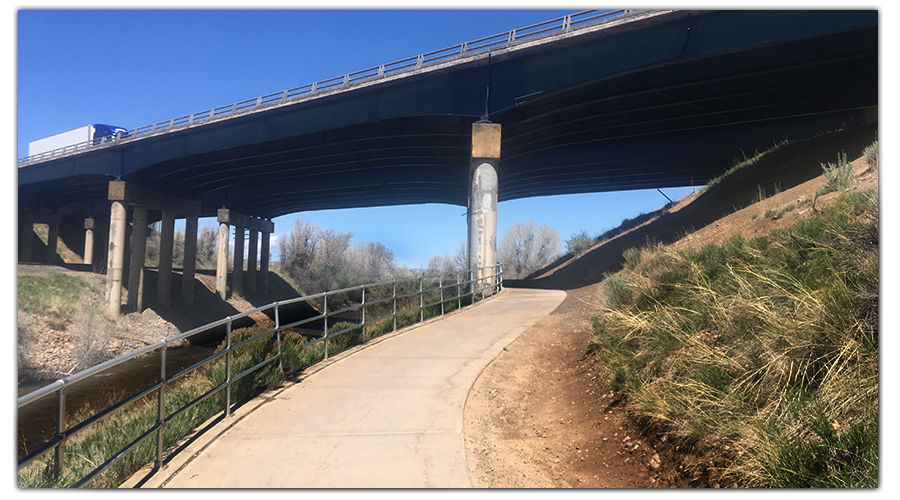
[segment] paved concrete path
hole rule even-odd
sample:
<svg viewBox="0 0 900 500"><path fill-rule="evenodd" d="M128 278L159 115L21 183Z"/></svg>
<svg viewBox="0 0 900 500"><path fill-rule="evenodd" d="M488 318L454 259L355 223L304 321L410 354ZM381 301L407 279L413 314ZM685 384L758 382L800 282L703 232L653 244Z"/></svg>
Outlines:
<svg viewBox="0 0 900 500"><path fill-rule="evenodd" d="M304 380L243 407L211 429L160 470L149 476L139 473L123 486L186 488L470 488L463 433L463 411L468 392L483 368L504 348L535 322L554 310L564 300L566 292L508 288L499 295L471 307L394 336L331 363Z"/></svg>

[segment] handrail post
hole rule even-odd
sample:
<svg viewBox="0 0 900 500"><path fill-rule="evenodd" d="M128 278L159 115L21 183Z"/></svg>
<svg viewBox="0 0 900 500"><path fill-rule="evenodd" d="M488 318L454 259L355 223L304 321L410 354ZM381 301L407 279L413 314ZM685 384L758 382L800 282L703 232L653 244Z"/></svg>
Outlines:
<svg viewBox="0 0 900 500"><path fill-rule="evenodd" d="M366 291L365 285L363 285L362 289L361 308L361 312L362 316L361 321L362 333L364 337L366 330L366 310L365 306L366 302L366 295L365 291Z"/></svg>
<svg viewBox="0 0 900 500"><path fill-rule="evenodd" d="M63 386L57 394L57 426L56 435L61 439L55 450L55 471L58 476L62 475L65 466L64 459L64 451L66 440L66 430L67 426L66 419L66 394L65 396L66 386Z"/></svg>
<svg viewBox="0 0 900 500"><path fill-rule="evenodd" d="M419 282L420 304L420 322L424 322L424 312L423 289L423 280L424 276L420 276L419 278Z"/></svg>
<svg viewBox="0 0 900 500"><path fill-rule="evenodd" d="M443 291L442 278L442 274L439 274L439 285L440 295L441 311L441 315L444 315L444 300Z"/></svg>
<svg viewBox="0 0 900 500"><path fill-rule="evenodd" d="M327 301L327 292L324 296L323 303L324 327L323 333L324 333L324 359L328 360L328 322Z"/></svg>
<svg viewBox="0 0 900 500"><path fill-rule="evenodd" d="M232 321L230 315L227 320L226 329L226 393L225 416L230 418L231 414L231 374L232 352Z"/></svg>
<svg viewBox="0 0 900 500"><path fill-rule="evenodd" d="M458 270L456 273L456 285L457 291L458 305L458 309L461 309L461 298L460 277L460 273Z"/></svg>
<svg viewBox="0 0 900 500"><path fill-rule="evenodd" d="M157 450L154 468L158 470L162 468L163 462L164 439L165 419L165 396L164 392L165 388L166 372L166 343L160 348L160 361L159 376L160 386L158 390L158 409Z"/></svg>
<svg viewBox="0 0 900 500"><path fill-rule="evenodd" d="M393 312L392 316L393 320L393 330L391 331L396 331L397 327L397 300L396 293L397 285L397 280L393 280L393 292L392 296L393 304Z"/></svg>
<svg viewBox="0 0 900 500"><path fill-rule="evenodd" d="M276 340L278 348L279 368L284 374L282 345L281 334L280 321L278 305L276 301L274 308L275 323L276 335Z"/></svg>

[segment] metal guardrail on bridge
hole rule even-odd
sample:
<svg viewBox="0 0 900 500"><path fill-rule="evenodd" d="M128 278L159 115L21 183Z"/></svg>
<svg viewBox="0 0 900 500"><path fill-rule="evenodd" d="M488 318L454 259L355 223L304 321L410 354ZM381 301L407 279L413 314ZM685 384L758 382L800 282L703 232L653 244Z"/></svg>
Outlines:
<svg viewBox="0 0 900 500"><path fill-rule="evenodd" d="M72 437L113 414L142 400L155 399L158 410L156 422L123 448L74 483L71 487L82 487L144 441L156 435L155 469L162 467L164 447L163 437L167 423L220 391L225 391L224 416L230 416L232 408L232 386L239 380L276 361L281 365L283 359L282 333L318 321L324 321L321 333L302 343L302 348L324 343L324 361L329 355L329 341L353 330L363 331L392 320L392 327L383 333L398 330L398 317L418 312L418 323L426 319L426 309L434 307L434 316L444 315L446 304L455 304L456 309L499 291L502 286L502 269L499 263L494 266L428 276L413 277L368 284L276 302L202 326L144 347L57 381L19 398L17 409L51 397L56 397L56 429L53 437L19 460L19 470L55 450L54 470L58 476L65 470L65 444ZM67 423L66 388L74 383L98 376L127 361L155 352L159 354L159 378L156 382L109 406L83 421L69 427ZM165 390L174 382L221 357L225 357L225 381L166 415ZM166 374L166 358L167 346L223 326L226 330L224 349L172 375ZM235 350L249 343L275 335L277 350L275 354L238 374L230 373ZM232 326L235 320L269 312L274 319L274 327L237 343L232 344ZM279 310L300 302L321 304L321 314L282 325ZM329 318L341 318L331 329L344 324L339 330L329 331ZM358 311L357 321L347 323L347 312ZM384 313L373 319L366 314L373 310Z"/></svg>
<svg viewBox="0 0 900 500"><path fill-rule="evenodd" d="M242 101L132 129L114 136L109 136L18 159L18 167L62 157L102 147L110 147L136 139L187 128L237 116L261 109L283 105L302 98L323 93L328 91L349 89L359 84L382 80L389 77L470 56L485 53L493 49L510 47L517 44L547 36L569 33L588 27L608 22L615 18L626 18L636 13L649 11L623 10L600 12L591 10L580 12L491 36L464 43L321 81Z"/></svg>

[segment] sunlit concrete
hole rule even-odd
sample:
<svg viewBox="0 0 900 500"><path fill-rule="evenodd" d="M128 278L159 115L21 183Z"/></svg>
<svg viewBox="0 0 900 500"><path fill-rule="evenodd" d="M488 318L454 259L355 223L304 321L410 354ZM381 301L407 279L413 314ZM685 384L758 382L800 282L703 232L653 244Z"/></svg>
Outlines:
<svg viewBox="0 0 900 500"><path fill-rule="evenodd" d="M298 383L264 395L238 409L181 450L158 473L140 472L123 487L212 488L463 488L473 486L468 475L463 433L463 411L467 395L480 372L495 356L533 324L554 310L565 297L565 291L507 289L498 295L463 310L400 333L348 355L333 356L328 364Z"/></svg>

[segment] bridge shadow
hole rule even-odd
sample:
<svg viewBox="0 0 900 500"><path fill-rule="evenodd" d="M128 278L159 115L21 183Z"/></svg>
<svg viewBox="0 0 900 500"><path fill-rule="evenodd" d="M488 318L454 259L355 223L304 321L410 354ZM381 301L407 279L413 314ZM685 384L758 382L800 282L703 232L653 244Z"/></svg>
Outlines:
<svg viewBox="0 0 900 500"><path fill-rule="evenodd" d="M161 318L171 323L180 331L185 332L253 308L261 307L279 301L296 298L300 295L289 283L273 272L269 272L268 289L264 294L262 290L261 279L256 292L244 291L238 299L231 296L233 274L229 273L227 283L230 301L223 301L215 291L216 271L203 269L195 271L194 290L194 299L192 304L186 304L183 300L181 285L182 275L180 268L173 270L171 299L169 306L165 306L157 300L158 269L149 268L145 270L143 301L144 310L150 309ZM279 307L279 318L282 325L319 315L317 311L304 300L291 305ZM210 345L217 344L225 338L226 330L223 326L200 332L188 339L193 345ZM255 325L262 318L256 314L255 318L245 317L235 320L232 325L232 330ZM263 312L274 325L274 310ZM236 303L241 304L241 308L235 307Z"/></svg>
<svg viewBox="0 0 900 500"><path fill-rule="evenodd" d="M573 290L601 282L607 273L619 272L624 266L623 252L630 248L645 246L649 244L671 244L685 235L696 231L754 202L761 189L770 194L792 188L821 175L823 163L836 163L838 152L845 151L849 160L861 156L865 147L877 139L877 127L875 125L829 134L811 140L784 146L768 154L751 167L740 170L725 178L718 184L700 195L692 202L677 212L661 211L657 219L626 234L622 234L576 259L562 257L554 267L543 269L522 280L504 280L505 286Z"/></svg>

